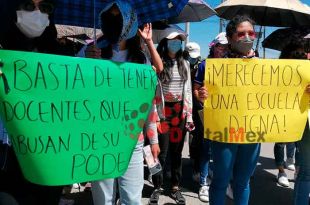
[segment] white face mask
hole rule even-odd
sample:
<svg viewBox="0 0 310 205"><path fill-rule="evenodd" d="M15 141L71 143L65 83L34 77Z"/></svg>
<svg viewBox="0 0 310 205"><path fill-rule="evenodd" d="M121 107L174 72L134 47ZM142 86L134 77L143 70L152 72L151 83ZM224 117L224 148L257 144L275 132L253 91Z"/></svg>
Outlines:
<svg viewBox="0 0 310 205"><path fill-rule="evenodd" d="M20 11L16 11L17 15L17 21L16 25L23 34L29 38L33 38L41 36L41 35L49 24L48 14L43 13L39 10L31 11L18 10Z"/></svg>

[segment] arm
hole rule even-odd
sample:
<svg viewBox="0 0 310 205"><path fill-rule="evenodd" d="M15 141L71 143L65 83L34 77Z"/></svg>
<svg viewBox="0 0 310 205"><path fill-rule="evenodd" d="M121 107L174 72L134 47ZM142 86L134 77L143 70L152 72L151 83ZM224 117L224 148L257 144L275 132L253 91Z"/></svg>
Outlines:
<svg viewBox="0 0 310 205"><path fill-rule="evenodd" d="M187 123L191 123L193 122L192 115L192 109L193 105L192 100L192 86L191 79L190 66L188 61L185 61L186 65L187 73L187 79L185 83L186 85L185 96L186 94L184 101L185 99L184 105L188 104L187 105L186 107L187 111Z"/></svg>
<svg viewBox="0 0 310 205"><path fill-rule="evenodd" d="M147 46L151 56L153 64L156 69L156 72L159 73L163 70L163 64L161 59L154 45L152 38L152 26L149 22L148 24L145 24L143 30L140 30L138 31L140 36L145 42Z"/></svg>
<svg viewBox="0 0 310 205"><path fill-rule="evenodd" d="M151 109L148 115L148 117L145 124L145 131L144 136L146 136L149 140L151 148L152 153L154 157L154 158L158 158L159 152L160 154L160 149L158 143L158 136L157 127L157 123L159 120L159 119L156 106L157 105L153 104Z"/></svg>
<svg viewBox="0 0 310 205"><path fill-rule="evenodd" d="M193 91L194 97L202 103L206 100L208 96L208 92L206 87L204 87L203 82L204 82L205 68L205 61L204 61L199 65L194 81Z"/></svg>

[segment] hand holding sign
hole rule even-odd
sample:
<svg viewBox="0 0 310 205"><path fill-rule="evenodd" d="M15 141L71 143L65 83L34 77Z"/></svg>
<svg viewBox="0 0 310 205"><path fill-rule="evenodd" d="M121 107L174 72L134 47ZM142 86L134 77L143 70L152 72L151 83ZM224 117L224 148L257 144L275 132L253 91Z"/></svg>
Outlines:
<svg viewBox="0 0 310 205"><path fill-rule="evenodd" d="M60 185L117 177L123 174L126 170L132 153L142 129L153 99L157 82L156 74L150 66L127 63L117 63L101 60L74 58L61 56L0 50L0 55L4 63L3 72L6 74L11 91L6 95L2 86L0 86L0 106L1 116L9 133L15 151L25 177L31 182L44 185Z"/></svg>

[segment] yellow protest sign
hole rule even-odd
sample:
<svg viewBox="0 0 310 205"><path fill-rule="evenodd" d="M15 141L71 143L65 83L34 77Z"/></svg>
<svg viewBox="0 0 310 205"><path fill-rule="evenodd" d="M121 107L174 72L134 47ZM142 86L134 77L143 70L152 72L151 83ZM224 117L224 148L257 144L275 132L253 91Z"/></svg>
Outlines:
<svg viewBox="0 0 310 205"><path fill-rule="evenodd" d="M207 59L205 70L205 85L208 89L209 95L204 107L204 129L205 137L215 141L231 143L283 142L293 142L300 139L304 130L308 116L309 96L305 91L306 86L310 83L310 61L304 60L273 60L251 59Z"/></svg>

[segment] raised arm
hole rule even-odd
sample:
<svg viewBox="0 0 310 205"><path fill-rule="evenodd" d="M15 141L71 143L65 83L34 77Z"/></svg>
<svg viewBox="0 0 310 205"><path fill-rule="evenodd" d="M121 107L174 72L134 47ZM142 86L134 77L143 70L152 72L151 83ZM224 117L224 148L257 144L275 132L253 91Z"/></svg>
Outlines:
<svg viewBox="0 0 310 205"><path fill-rule="evenodd" d="M148 23L146 24L145 24L142 30L140 28L139 31L138 31L141 38L143 39L147 46L150 53L151 58L153 63L153 65L156 69L156 72L159 73L163 70L163 64L161 59L154 45L152 38L152 24Z"/></svg>

